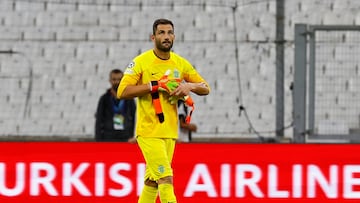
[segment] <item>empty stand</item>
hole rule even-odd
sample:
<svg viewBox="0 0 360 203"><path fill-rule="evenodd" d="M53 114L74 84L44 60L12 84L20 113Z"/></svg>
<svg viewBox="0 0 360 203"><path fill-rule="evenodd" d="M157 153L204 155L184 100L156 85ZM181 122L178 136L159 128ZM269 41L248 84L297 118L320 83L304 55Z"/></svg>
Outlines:
<svg viewBox="0 0 360 203"><path fill-rule="evenodd" d="M37 43L29 42L15 42L14 44L13 42L12 50L19 53L17 55L18 58L22 58L24 60L28 60L31 58L39 58L43 56L44 50L41 44Z"/></svg>
<svg viewBox="0 0 360 203"><path fill-rule="evenodd" d="M76 44L68 42L61 42L63 43L55 42L50 42L46 43L42 43L44 53L44 57L47 59L52 60L57 59L66 60L70 60L74 58L75 58L76 48L77 48Z"/></svg>
<svg viewBox="0 0 360 203"><path fill-rule="evenodd" d="M31 28L27 28L24 32L24 40L37 41L51 41L55 39L55 30L51 28L37 27L29 27Z"/></svg>
<svg viewBox="0 0 360 203"><path fill-rule="evenodd" d="M40 2L22 1L18 1L14 2L14 8L16 11L20 11L29 12L27 11L35 12L44 11L45 9L45 4L44 2Z"/></svg>
<svg viewBox="0 0 360 203"><path fill-rule="evenodd" d="M15 78L25 76L29 76L31 65L25 58L18 57L14 57L12 58L3 59L0 61L1 71L1 75L5 77L11 77Z"/></svg>
<svg viewBox="0 0 360 203"><path fill-rule="evenodd" d="M131 61L126 58L122 59L124 60L103 60L97 61L95 68L96 75L106 77L108 76L111 70L117 68L123 71L125 71L125 69L130 62ZM119 54L119 56L120 58L122 54Z"/></svg>
<svg viewBox="0 0 360 203"><path fill-rule="evenodd" d="M39 58L36 59L31 61L32 63L32 68L33 74L35 78L49 78L62 75L63 71L63 63L65 63L65 59L60 57L58 58L54 57L53 59L49 59Z"/></svg>
<svg viewBox="0 0 360 203"><path fill-rule="evenodd" d="M67 20L69 13L70 12L49 11L45 11L47 12L41 12L37 13L35 20L36 24L36 26L43 27L62 27L67 25Z"/></svg>
<svg viewBox="0 0 360 203"><path fill-rule="evenodd" d="M61 41L73 41L71 42L78 41L86 41L88 37L87 31L88 29L81 27L61 27L57 29L56 30L56 40Z"/></svg>
<svg viewBox="0 0 360 203"><path fill-rule="evenodd" d="M103 28L99 27L101 28L91 28L88 33L88 40L93 41L116 41L119 37L119 33L117 29L113 28Z"/></svg>
<svg viewBox="0 0 360 203"><path fill-rule="evenodd" d="M0 1L0 9L1 13L5 13L7 11L13 11L14 9L14 2L10 1Z"/></svg>
<svg viewBox="0 0 360 203"><path fill-rule="evenodd" d="M6 26L8 27L1 26L0 29L0 40L11 41L18 41L23 39L23 33L24 33L22 28L18 27L12 27Z"/></svg>
<svg viewBox="0 0 360 203"><path fill-rule="evenodd" d="M145 44L142 42L119 42L117 43L113 43L109 44L108 49L108 51L109 59L116 60L125 60L123 61L127 64L126 65L138 54L143 46L142 44ZM148 42L149 46L147 46L145 47L150 48L150 42L149 44Z"/></svg>
<svg viewBox="0 0 360 203"><path fill-rule="evenodd" d="M344 11L339 11L337 12L330 12L324 13L323 23L326 25L353 25L355 22L355 14L351 13L343 12Z"/></svg>
<svg viewBox="0 0 360 203"><path fill-rule="evenodd" d="M99 25L99 16L94 12L90 12L80 11L78 12L71 12L69 15L68 20L68 24L71 26L95 26Z"/></svg>
<svg viewBox="0 0 360 203"><path fill-rule="evenodd" d="M77 10L77 6L78 5L69 3L67 4L55 3L47 2L46 7L46 11L53 12L74 12Z"/></svg>
<svg viewBox="0 0 360 203"><path fill-rule="evenodd" d="M187 29L182 33L183 39L186 43L186 41L190 42L199 41L207 42L211 42L215 41L216 38L215 29L218 29L214 27L211 29L206 29L206 32L203 28L193 27L187 27Z"/></svg>
<svg viewBox="0 0 360 203"><path fill-rule="evenodd" d="M78 46L76 50L76 57L77 59L90 60L102 59L107 58L107 45L101 42L96 42L92 43L82 43L78 44Z"/></svg>
<svg viewBox="0 0 360 203"><path fill-rule="evenodd" d="M99 12L99 22L100 26L108 27L121 28L130 26L131 20L131 12L129 11L126 11L122 12ZM125 15L125 13L123 12L125 12L130 15Z"/></svg>
<svg viewBox="0 0 360 203"><path fill-rule="evenodd" d="M98 99L109 87L108 76L110 70L116 68L124 69L131 60L141 52L152 48L153 44L150 38L152 31L152 24L155 18L166 17L174 21L176 38L173 50L190 61L211 85L211 94L205 97L194 97L197 106L192 119L198 126L198 131L193 137L225 137L246 136L256 138L255 130L266 136L274 136L275 114L275 67L276 5L275 1L232 1L219 0L205 1L147 1L141 0L125 1L110 0L105 4L87 0L85 4L57 1L0 1L0 50L13 50L22 53L18 55L2 54L0 64L0 104L2 112L0 116L0 135L10 135L92 137L94 133L95 112ZM359 99L360 71L357 64L348 65L347 61L356 59L359 47L356 43L352 47L330 46L319 46L316 51L322 53L317 74L317 98L342 111L334 112L319 108L315 111L320 133L336 126L339 133L359 126L359 112L345 106L355 105ZM331 0L327 1L295 0L285 2L285 106L285 123L292 123L292 93L288 86L293 82L294 28L295 23L360 25L360 16L357 11L360 6L358 1ZM354 40L352 33L345 33L330 39L348 42ZM255 129L251 128L243 112L239 115L239 104L245 106ZM333 119L338 116L344 119L343 111L352 117L345 124ZM29 106L25 107L30 81L32 86ZM338 90L336 94L325 94L331 90ZM345 95L351 95L350 100L344 100ZM239 44L235 45L235 37Z"/></svg>
<svg viewBox="0 0 360 203"><path fill-rule="evenodd" d="M3 16L4 25L7 26L20 26L18 27L25 26L33 26L35 25L36 13L27 11L19 11L15 12L9 11L3 11L5 12L1 12L0 16Z"/></svg>

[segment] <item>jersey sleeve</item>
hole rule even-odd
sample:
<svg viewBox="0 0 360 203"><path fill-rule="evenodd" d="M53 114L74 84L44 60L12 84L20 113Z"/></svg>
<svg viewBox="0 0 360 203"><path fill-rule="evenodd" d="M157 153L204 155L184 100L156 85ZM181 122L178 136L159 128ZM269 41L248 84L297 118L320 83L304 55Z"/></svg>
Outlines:
<svg viewBox="0 0 360 203"><path fill-rule="evenodd" d="M120 97L125 89L128 85L134 85L138 84L142 74L141 69L141 64L137 64L135 61L137 60L133 60L132 62L128 64L127 68L125 69L123 78L122 78L117 91L117 97Z"/></svg>

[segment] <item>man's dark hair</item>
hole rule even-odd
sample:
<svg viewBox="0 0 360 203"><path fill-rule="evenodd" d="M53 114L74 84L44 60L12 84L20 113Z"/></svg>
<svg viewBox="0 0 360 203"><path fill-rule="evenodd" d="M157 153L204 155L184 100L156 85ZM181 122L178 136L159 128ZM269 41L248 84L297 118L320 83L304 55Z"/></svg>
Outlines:
<svg viewBox="0 0 360 203"><path fill-rule="evenodd" d="M110 75L111 77L111 74L115 74L122 73L123 75L123 71L122 71L119 69L113 69L112 71L111 69Z"/></svg>
<svg viewBox="0 0 360 203"><path fill-rule="evenodd" d="M153 34L155 35L157 28L157 27L159 24L163 24L167 25L165 24L170 24L174 30L174 26L172 22L173 21L171 21L167 19L158 19L154 21L153 26Z"/></svg>

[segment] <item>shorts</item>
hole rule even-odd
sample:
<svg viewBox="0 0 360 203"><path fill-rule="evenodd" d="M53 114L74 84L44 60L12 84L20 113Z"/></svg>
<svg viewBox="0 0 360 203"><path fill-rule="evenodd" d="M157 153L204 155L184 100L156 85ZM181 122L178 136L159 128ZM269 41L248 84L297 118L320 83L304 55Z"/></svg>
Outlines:
<svg viewBox="0 0 360 203"><path fill-rule="evenodd" d="M157 181L161 178L169 176L173 176L173 171L171 165L172 160L174 152L176 140L171 138L146 138L139 136L137 138L137 142L142 152L144 158L146 162L146 168L144 180L149 179L153 181Z"/></svg>

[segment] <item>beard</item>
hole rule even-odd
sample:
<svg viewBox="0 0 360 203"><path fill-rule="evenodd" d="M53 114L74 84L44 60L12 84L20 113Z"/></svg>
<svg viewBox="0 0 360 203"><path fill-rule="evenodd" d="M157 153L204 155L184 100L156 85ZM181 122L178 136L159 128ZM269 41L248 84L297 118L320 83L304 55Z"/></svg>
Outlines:
<svg viewBox="0 0 360 203"><path fill-rule="evenodd" d="M168 46L164 46L162 42L160 41L156 41L156 48L164 52L168 52L172 49L173 43L170 41L166 41L171 44Z"/></svg>
<svg viewBox="0 0 360 203"><path fill-rule="evenodd" d="M116 93L117 91L119 84L114 84L113 83L112 88Z"/></svg>

